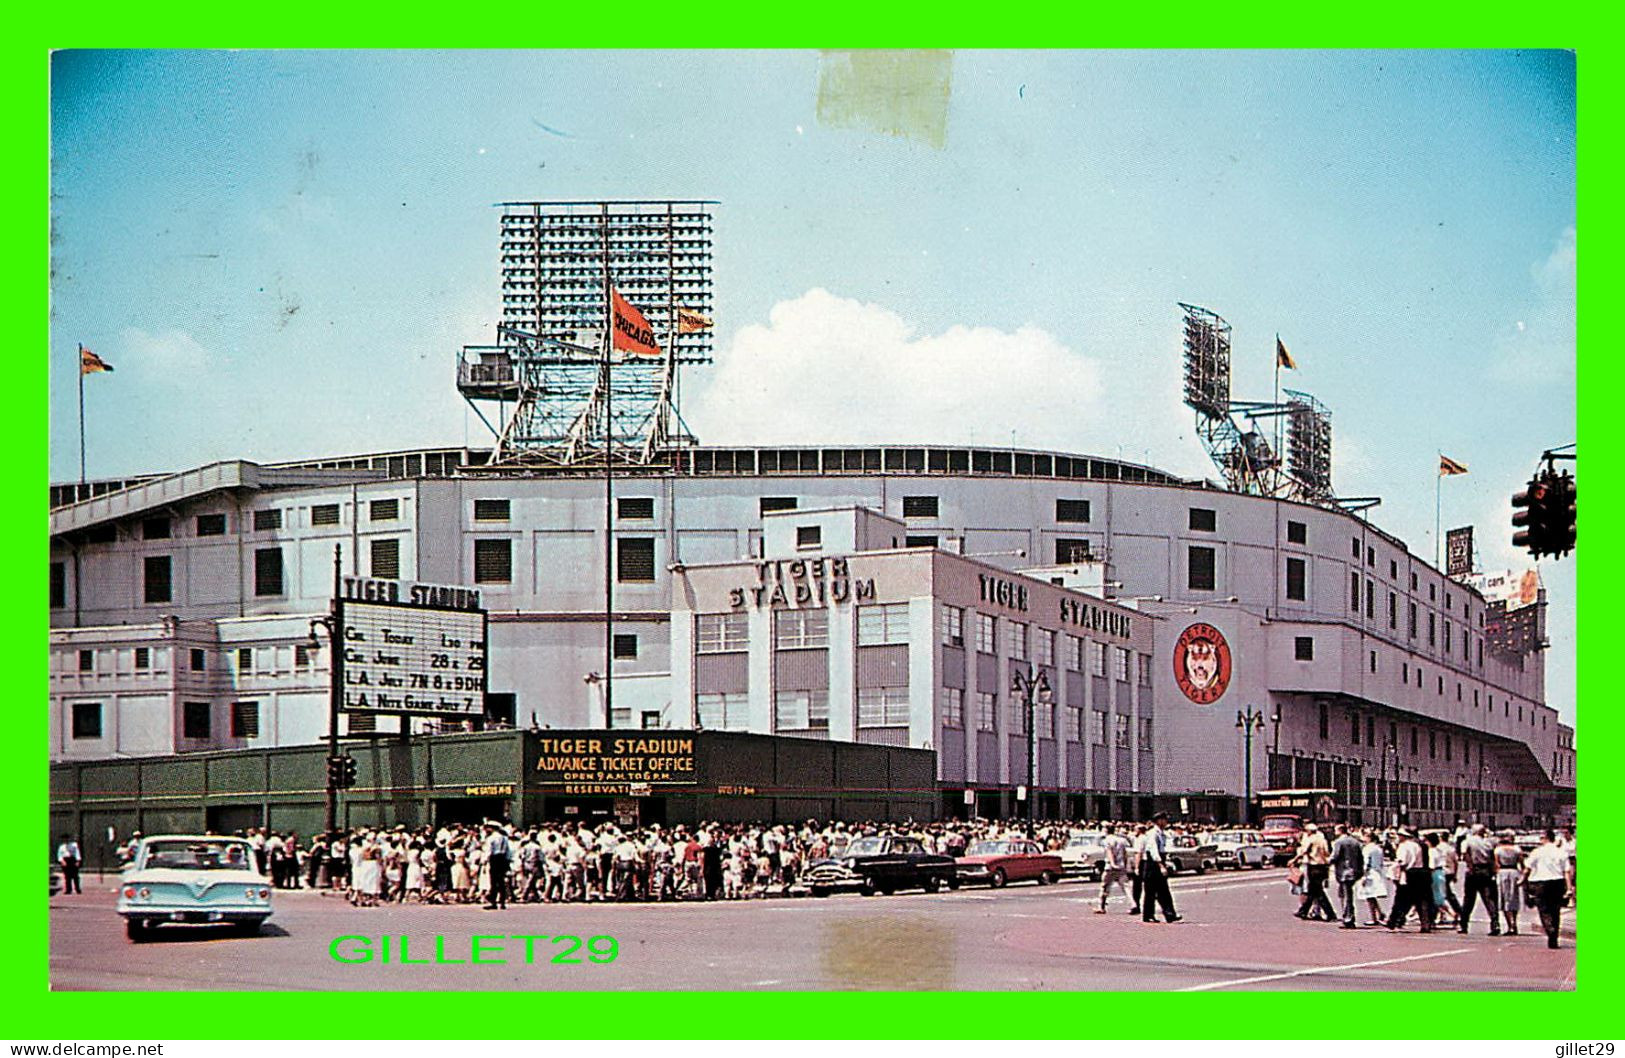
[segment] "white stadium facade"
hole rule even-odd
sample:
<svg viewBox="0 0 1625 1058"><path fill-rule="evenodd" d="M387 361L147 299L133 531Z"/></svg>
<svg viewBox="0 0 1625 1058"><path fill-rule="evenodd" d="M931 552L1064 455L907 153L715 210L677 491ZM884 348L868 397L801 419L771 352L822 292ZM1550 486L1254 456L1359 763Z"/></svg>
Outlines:
<svg viewBox="0 0 1625 1058"><path fill-rule="evenodd" d="M137 478L51 487L50 732L53 762L309 745L327 735L330 645L315 622L330 610L336 546L346 576L476 588L490 617L486 725L547 728L728 729L929 749L936 753L940 814L1014 815L1027 778L1026 723L1009 686L1013 672L1044 669L1055 697L1035 726L1034 787L1042 815L1142 817L1157 809L1193 818L1238 819L1251 788L1332 788L1349 817L1370 822L1400 813L1422 826L1468 819L1527 824L1573 813L1574 734L1544 702L1544 640L1491 636L1496 606L1363 518L1334 506L1243 494L1120 461L1051 452L957 447L743 448L680 446L643 467L616 469L611 502L592 468L498 468L481 449L436 449L266 464L235 461ZM787 563L867 578L867 593L818 594L828 618L789 620L796 594L734 595L729 585L762 586ZM1250 740L1237 727L1238 712L1263 717Z"/></svg>

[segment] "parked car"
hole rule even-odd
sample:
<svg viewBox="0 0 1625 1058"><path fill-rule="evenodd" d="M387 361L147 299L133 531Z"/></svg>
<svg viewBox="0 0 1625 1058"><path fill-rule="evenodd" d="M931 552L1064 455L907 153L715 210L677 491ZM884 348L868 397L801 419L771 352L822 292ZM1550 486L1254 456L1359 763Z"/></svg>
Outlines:
<svg viewBox="0 0 1625 1058"><path fill-rule="evenodd" d="M54 896L62 892L65 885L65 879L61 865L54 861L50 863L49 895Z"/></svg>
<svg viewBox="0 0 1625 1058"><path fill-rule="evenodd" d="M1247 830L1228 830L1215 832L1212 839L1215 848L1214 859L1217 868L1261 868L1272 864L1275 856L1275 847L1264 840L1260 832Z"/></svg>
<svg viewBox="0 0 1625 1058"><path fill-rule="evenodd" d="M270 881L258 872L252 846L243 839L215 836L162 835L142 839L121 875L116 907L125 920L129 940L143 942L159 924L231 924L241 933L256 934L272 912Z"/></svg>
<svg viewBox="0 0 1625 1058"><path fill-rule="evenodd" d="M965 855L957 860L959 881L965 884L987 884L998 889L1011 882L1033 880L1042 886L1059 882L1064 869L1062 857L1055 853L1045 852L1033 841L1022 839L979 841L969 847Z"/></svg>
<svg viewBox="0 0 1625 1058"><path fill-rule="evenodd" d="M900 889L918 888L936 893L943 885L956 889L960 884L957 865L952 857L927 852L918 840L904 836L867 836L852 840L840 856L816 861L804 872L803 881L815 896L822 897L841 890L857 891L865 895L890 894Z"/></svg>
<svg viewBox="0 0 1625 1058"><path fill-rule="evenodd" d="M1274 850L1274 864L1283 866L1295 853L1304 833L1304 818L1300 815L1291 813L1265 814L1261 826L1261 836Z"/></svg>
<svg viewBox="0 0 1625 1058"><path fill-rule="evenodd" d="M1168 837L1165 853L1168 875L1174 875L1188 870L1200 875L1217 866L1217 847L1210 842L1205 843L1188 834L1173 834Z"/></svg>
<svg viewBox="0 0 1625 1058"><path fill-rule="evenodd" d="M1070 876L1084 876L1098 881L1103 873L1105 854L1103 833L1094 831L1074 831L1060 852L1063 865L1063 873Z"/></svg>

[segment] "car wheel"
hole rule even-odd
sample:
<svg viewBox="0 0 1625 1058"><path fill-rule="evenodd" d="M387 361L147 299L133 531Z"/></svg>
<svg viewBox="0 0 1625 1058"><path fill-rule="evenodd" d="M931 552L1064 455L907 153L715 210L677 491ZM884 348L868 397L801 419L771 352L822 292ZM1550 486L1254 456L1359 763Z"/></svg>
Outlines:
<svg viewBox="0 0 1625 1058"><path fill-rule="evenodd" d="M878 888L873 878L865 878L862 883L860 889L861 896L873 896L878 892Z"/></svg>
<svg viewBox="0 0 1625 1058"><path fill-rule="evenodd" d="M1054 885L1057 881L1057 877L1054 871L1045 871L1040 875L1039 882L1043 885Z"/></svg>
<svg viewBox="0 0 1625 1058"><path fill-rule="evenodd" d="M947 883L949 889L956 892L960 887L962 883L957 877L951 877Z"/></svg>
<svg viewBox="0 0 1625 1058"><path fill-rule="evenodd" d="M1004 868L995 868L990 875L990 883L993 888L1001 888L1005 886L1007 882L1007 876Z"/></svg>
<svg viewBox="0 0 1625 1058"><path fill-rule="evenodd" d="M820 887L813 887L811 890L813 897L826 898L830 895L830 891L828 888Z"/></svg>
<svg viewBox="0 0 1625 1058"><path fill-rule="evenodd" d="M941 879L934 875L926 878L923 883L923 888L925 892L929 894L938 892L941 886Z"/></svg>
<svg viewBox="0 0 1625 1058"><path fill-rule="evenodd" d="M883 895L892 896L896 891L896 886L888 884L880 887L880 891Z"/></svg>
<svg viewBox="0 0 1625 1058"><path fill-rule="evenodd" d="M127 937L131 942L140 943L149 939L150 931L142 921L132 918L126 920L126 929Z"/></svg>
<svg viewBox="0 0 1625 1058"><path fill-rule="evenodd" d="M237 922L233 924L236 932L241 935L252 936L260 934L264 921L262 917Z"/></svg>
<svg viewBox="0 0 1625 1058"><path fill-rule="evenodd" d="M1168 874L1173 875L1180 873L1183 869L1181 862L1176 859L1170 859L1168 862L1169 869Z"/></svg>

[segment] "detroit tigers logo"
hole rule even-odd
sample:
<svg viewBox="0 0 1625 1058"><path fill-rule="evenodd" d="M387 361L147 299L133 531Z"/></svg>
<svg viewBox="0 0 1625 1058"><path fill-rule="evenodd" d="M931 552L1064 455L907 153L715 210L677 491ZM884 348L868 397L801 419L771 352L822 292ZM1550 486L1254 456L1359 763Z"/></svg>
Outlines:
<svg viewBox="0 0 1625 1058"><path fill-rule="evenodd" d="M1177 640L1173 653L1173 669L1176 682L1183 693L1196 704L1205 705L1213 703L1225 693L1231 678L1232 660L1228 643L1218 629L1206 623L1196 623L1186 628Z"/></svg>

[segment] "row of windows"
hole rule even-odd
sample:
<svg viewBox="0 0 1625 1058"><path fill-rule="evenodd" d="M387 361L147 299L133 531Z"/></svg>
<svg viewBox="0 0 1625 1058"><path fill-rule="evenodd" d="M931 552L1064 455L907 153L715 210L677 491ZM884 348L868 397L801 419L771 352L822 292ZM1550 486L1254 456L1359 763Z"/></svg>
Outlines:
<svg viewBox="0 0 1625 1058"><path fill-rule="evenodd" d="M74 702L71 709L70 734L72 739L99 739L103 737L103 702ZM207 740L213 737L213 705L209 702L187 701L182 703L182 738L189 740ZM255 701L231 702L229 716L229 732L232 739L258 739L260 732L259 702Z"/></svg>
<svg viewBox="0 0 1625 1058"><path fill-rule="evenodd" d="M163 604L173 602L173 555L156 555L143 558L143 601L147 604ZM281 548L256 549L254 556L255 596L280 596L285 594ZM397 540L373 541L374 576L396 579L399 574L399 544ZM62 563L52 563L50 604L52 608L63 608L66 604L66 579ZM389 574L379 573L379 569L394 570Z"/></svg>
<svg viewBox="0 0 1625 1058"><path fill-rule="evenodd" d="M779 649L820 648L829 646L829 611L821 609L780 610L773 614L774 646ZM696 652L701 653L738 652L748 650L748 615L742 611L729 613L696 615L695 628ZM909 627L907 603L861 606L857 608L857 641L860 646L908 643Z"/></svg>
<svg viewBox="0 0 1625 1058"><path fill-rule="evenodd" d="M104 649L85 648L77 651L77 671L83 673L110 671L97 662L109 662L115 665L118 648ZM225 656L234 658L238 672L253 672L256 667L256 650L274 650L275 648L240 647L224 650ZM314 662L316 648L304 643L297 643L293 649L293 664L296 669L309 668ZM148 647L135 647L133 651L133 667L135 671L151 671L154 664L154 651ZM188 648L188 670L195 672L207 671L208 651L202 648ZM167 655L161 650L157 655L161 664Z"/></svg>
<svg viewBox="0 0 1625 1058"><path fill-rule="evenodd" d="M513 577L513 541L506 538L479 538L474 541L474 581L478 584L511 584ZM616 578L618 583L652 583L655 579L655 542L653 538L624 538L616 540Z"/></svg>
<svg viewBox="0 0 1625 1058"><path fill-rule="evenodd" d="M1294 640L1294 658L1299 661L1314 661L1314 636L1296 636ZM1422 688L1424 679L1423 668L1419 665L1413 667L1409 662L1402 662L1402 683L1408 686L1414 681L1415 687ZM1368 651L1368 670L1375 675L1379 670L1379 656L1377 651ZM1465 687L1458 679L1455 683L1456 701L1465 703ZM1446 687L1446 677L1441 673L1437 678L1437 695L1444 696ZM1480 689L1474 688L1472 694L1472 706L1477 709L1480 705ZM1512 714L1511 698L1503 701L1504 715L1509 718ZM1535 725L1536 710L1532 706L1528 712L1531 726ZM1524 717L1524 708L1520 704L1517 709L1518 720L1521 724ZM1543 730L1547 725L1546 716L1541 714L1540 725ZM1489 695L1488 708L1493 711L1494 695Z"/></svg>
<svg viewBox="0 0 1625 1058"><path fill-rule="evenodd" d="M228 529L227 514L220 512L196 515L193 522L195 536L202 537L226 535ZM140 536L145 541L172 539L174 535L173 518L156 516L143 519L140 523ZM369 521L375 522L399 520L399 499L391 498L369 501ZM260 532L280 529L283 524L283 511L276 508L265 508L252 511L252 523L254 531ZM312 526L330 526L340 524L340 504L312 504L310 520Z"/></svg>

